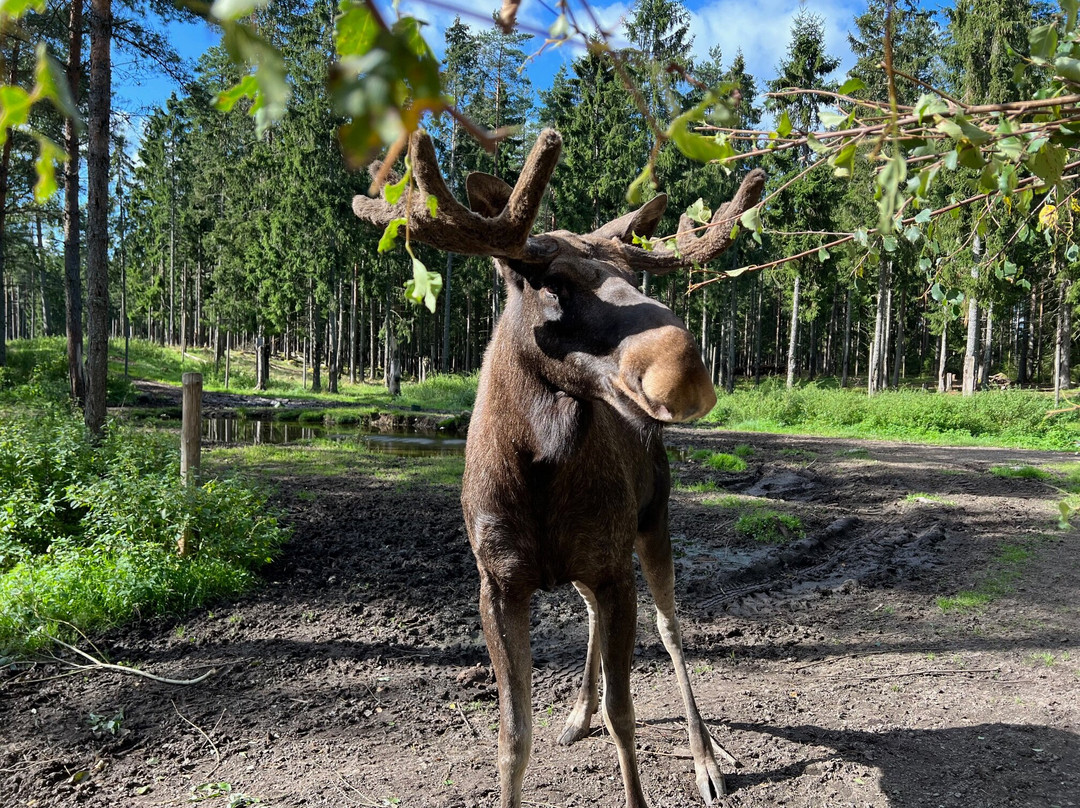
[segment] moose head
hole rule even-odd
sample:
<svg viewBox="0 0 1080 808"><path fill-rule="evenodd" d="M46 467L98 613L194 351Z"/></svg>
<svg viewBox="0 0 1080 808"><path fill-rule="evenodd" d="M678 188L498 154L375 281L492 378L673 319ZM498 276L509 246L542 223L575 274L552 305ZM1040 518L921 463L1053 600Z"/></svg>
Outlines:
<svg viewBox="0 0 1080 808"><path fill-rule="evenodd" d="M357 217L383 227L393 219L408 218L411 238L449 252L492 256L506 283L509 294L502 326L514 330L518 345L534 347L528 353L543 377L576 399L603 399L629 418L667 423L689 421L706 414L715 403L715 393L691 335L669 309L636 289L636 272L664 275L682 267L705 264L732 245L732 228L744 211L758 202L765 177L760 169L748 174L734 199L718 209L705 229L683 214L674 250L662 242L650 251L633 244L652 237L668 203L661 193L639 208L583 236L560 230L538 235L531 233L541 200L561 150L561 136L549 128L540 134L514 187L487 173L474 172L465 179L470 209L453 197L439 171L431 138L421 130L412 136L412 172L420 192L389 206L384 200L358 196L352 202ZM429 194L438 201L434 216L425 201Z"/></svg>
<svg viewBox="0 0 1080 808"><path fill-rule="evenodd" d="M698 791L708 804L725 789L715 756L725 754L710 737L691 693L675 610L674 575L668 526L669 468L661 437L662 425L696 418L711 410L717 397L692 336L669 308L643 294L634 283L639 270L661 275L680 267L707 263L731 244L734 222L759 199L765 180L761 170L749 173L733 199L718 210L704 229L683 215L673 249L661 242L649 251L633 243L652 236L667 204L662 196L588 234L531 232L543 194L559 157L561 137L551 129L542 131L514 187L490 175L475 172L466 179L468 209L452 196L439 172L432 142L424 132L414 134L409 150L418 193L406 194L395 204L358 195L352 203L357 216L379 226L406 218L411 238L450 252L492 256L507 286L507 302L485 356L467 442L461 506L480 575L480 613L500 696L499 767L503 808L520 807L523 776L532 746L530 599L535 590L572 582L585 600L590 620L584 679L559 741L567 745L587 738L598 705L601 664L604 676L603 716L617 747L628 807L645 806L637 768L630 680L637 596L632 557L636 553L656 604L659 633L671 658L686 711ZM438 201L434 216L426 201L429 195Z"/></svg>

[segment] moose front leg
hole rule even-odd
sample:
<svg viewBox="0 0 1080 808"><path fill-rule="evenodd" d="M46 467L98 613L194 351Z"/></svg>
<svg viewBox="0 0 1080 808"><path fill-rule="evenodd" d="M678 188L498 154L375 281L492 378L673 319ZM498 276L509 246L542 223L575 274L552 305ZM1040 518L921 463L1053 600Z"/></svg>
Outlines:
<svg viewBox="0 0 1080 808"><path fill-rule="evenodd" d="M656 605L658 631L672 661L688 720L689 744L694 760L697 787L705 803L711 805L715 799L726 793L724 778L715 759L718 755L734 763L733 758L713 740L698 710L689 681L678 621L675 610L674 587L674 572L669 534L665 526L646 534L640 534L636 548L640 563Z"/></svg>
<svg viewBox="0 0 1080 808"><path fill-rule="evenodd" d="M532 666L529 630L529 618L531 591L506 591L490 575L481 571L480 609L483 629L496 678L500 709L498 766L499 770L502 808L520 808L522 783L531 752L532 730L531 682Z"/></svg>
<svg viewBox="0 0 1080 808"><path fill-rule="evenodd" d="M598 637L597 606L595 595L587 586L575 581L574 585L586 604L588 616L588 646L583 681L574 707L567 720L564 730L559 739L561 745L570 745L588 736L590 732L591 719L599 704L598 693L598 684L600 669L600 657Z"/></svg>

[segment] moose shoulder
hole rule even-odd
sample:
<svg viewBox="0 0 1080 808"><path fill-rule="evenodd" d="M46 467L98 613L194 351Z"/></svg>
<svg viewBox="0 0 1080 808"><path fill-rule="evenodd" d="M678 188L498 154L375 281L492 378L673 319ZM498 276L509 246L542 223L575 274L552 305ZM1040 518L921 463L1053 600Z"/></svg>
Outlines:
<svg viewBox="0 0 1080 808"><path fill-rule="evenodd" d="M586 737L599 704L599 672L604 671L603 716L617 747L628 807L645 806L636 760L630 681L637 599L632 560L635 551L655 601L660 634L672 661L686 710L698 790L707 804L725 791L715 746L698 712L688 680L675 611L672 555L668 529L669 467L662 439L662 425L699 418L715 405L715 392L691 334L669 309L636 289L636 271L664 274L679 267L708 262L729 246L734 222L759 200L765 177L759 170L748 174L733 200L720 208L701 236L684 215L673 251L661 245L649 252L631 244L634 236L651 237L667 204L663 196L587 235L559 231L533 236L532 225L561 147L560 135L547 129L538 138L514 187L483 173L468 176L469 209L452 197L438 170L431 141L423 131L414 135L409 149L419 194L407 195L395 206L359 195L352 204L358 217L379 225L408 216L412 238L449 251L492 256L507 286L507 303L485 355L467 446L462 502L467 531L479 570L481 618L496 677L500 701L499 768L502 806L520 806L523 776L531 750L531 703L530 598L537 589L572 583L588 605L589 637L583 682L560 739L566 745ZM439 201L435 218L423 201L430 193Z"/></svg>

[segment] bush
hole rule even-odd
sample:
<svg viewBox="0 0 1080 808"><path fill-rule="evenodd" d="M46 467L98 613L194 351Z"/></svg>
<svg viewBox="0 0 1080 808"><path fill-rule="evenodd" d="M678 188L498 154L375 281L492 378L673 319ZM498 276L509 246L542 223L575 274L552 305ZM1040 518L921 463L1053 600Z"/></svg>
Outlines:
<svg viewBox="0 0 1080 808"><path fill-rule="evenodd" d="M0 651L27 652L48 643L48 636L70 636L69 624L84 632L100 630L140 615L183 611L216 598L238 593L254 583L254 571L274 558L286 536L266 507L266 496L234 480L209 480L194 489L183 486L178 475L178 454L169 437L111 426L105 440L96 446L88 438L78 417L55 410L14 417L0 426ZM179 556L177 542L182 533L195 538L196 551Z"/></svg>

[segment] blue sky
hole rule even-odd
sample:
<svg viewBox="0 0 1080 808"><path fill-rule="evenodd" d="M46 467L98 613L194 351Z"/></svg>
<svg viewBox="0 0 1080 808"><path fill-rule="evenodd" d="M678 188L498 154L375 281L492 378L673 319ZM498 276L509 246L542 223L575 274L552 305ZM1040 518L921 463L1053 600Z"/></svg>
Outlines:
<svg viewBox="0 0 1080 808"><path fill-rule="evenodd" d="M714 44L721 47L725 64L729 64L741 47L750 72L762 83L773 77L787 48L791 23L801 7L798 0L688 0L686 4L691 13L695 54L703 58ZM465 21L480 26L501 4L501 0L438 0L440 8L418 0L400 0L401 11L428 22L427 39L441 59L444 29L454 20L455 12L441 6L452 6L459 9ZM841 76L854 64L845 38L855 15L865 9L865 0L805 0L806 9L824 19L827 48L842 61L836 75ZM115 85L117 107L137 113L164 103L170 93L180 89L164 74L125 79L119 74ZM204 23L168 25L168 36L180 54L193 63L206 49L220 41L219 33ZM536 88L546 88L560 64L569 63L580 52L576 46L550 49L525 69ZM519 18L523 27L545 32L554 20L551 0L523 0ZM632 0L599 0L591 6L602 24L617 34L632 5ZM936 9L951 4L944 0L923 0L923 6ZM389 18L392 14L390 1L378 0ZM543 41L538 37L526 51L538 50ZM124 59L118 54L118 67Z"/></svg>

